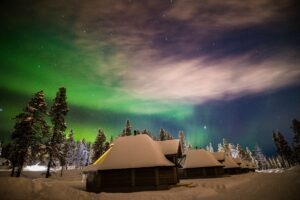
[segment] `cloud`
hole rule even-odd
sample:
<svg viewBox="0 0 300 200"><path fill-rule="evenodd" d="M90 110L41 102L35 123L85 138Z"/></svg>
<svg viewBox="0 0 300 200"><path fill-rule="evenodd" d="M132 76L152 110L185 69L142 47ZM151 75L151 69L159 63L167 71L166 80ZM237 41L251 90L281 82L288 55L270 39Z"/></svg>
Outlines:
<svg viewBox="0 0 300 200"><path fill-rule="evenodd" d="M288 5L288 1L282 1L278 4L276 4L271 0L264 0L256 1L246 0L242 1L236 0L228 0L224 1L212 0L203 1L191 0L183 1L185 0L178 0L173 7L166 12L166 16L173 19L184 21L190 23L199 28L213 28L211 27L220 28L224 28L240 26L247 26L260 23L264 23L277 17L280 15L280 10L283 7Z"/></svg>
<svg viewBox="0 0 300 200"><path fill-rule="evenodd" d="M132 90L137 96L149 99L158 99L168 101L180 101L198 104L204 103L211 100L228 100L237 98L245 95L249 95L272 90L287 86L299 82L300 72L300 68L298 67L299 59L294 56L277 55L271 58L256 62L252 62L252 55L250 54L242 57L232 58L225 58L221 60L209 61L204 58L190 60L184 60L180 61L169 59L157 62L153 61L148 64L146 58L143 63L143 67L136 67L127 75L128 79L123 84Z"/></svg>
<svg viewBox="0 0 300 200"><path fill-rule="evenodd" d="M55 22L63 27L68 27L74 36L72 41L76 47L86 52L94 59L92 69L84 70L92 73L91 80L101 79L101 84L126 92L138 98L147 99L155 99L161 101L184 101L198 104L212 100L237 98L249 94L254 94L287 86L298 82L299 78L298 59L295 52L289 55L294 49L288 44L276 47L275 52L272 45L267 47L268 55L262 55L259 60L255 58L255 51L259 52L264 43L264 39L268 37L268 30L263 30L254 36L250 34L251 40L247 40L247 30L255 30L260 26L286 20L287 12L282 11L291 5L291 1L281 1L275 4L272 0L253 1L249 0L242 1L234 0L220 1L216 0L202 1L193 0L161 1L117 1L113 3L107 0L100 1L92 0L84 4L65 2L39 2L31 9L44 20ZM227 45L219 48L213 47L216 41ZM243 40L232 38L232 35L243 35ZM261 38L258 42L254 39L257 35Z"/></svg>

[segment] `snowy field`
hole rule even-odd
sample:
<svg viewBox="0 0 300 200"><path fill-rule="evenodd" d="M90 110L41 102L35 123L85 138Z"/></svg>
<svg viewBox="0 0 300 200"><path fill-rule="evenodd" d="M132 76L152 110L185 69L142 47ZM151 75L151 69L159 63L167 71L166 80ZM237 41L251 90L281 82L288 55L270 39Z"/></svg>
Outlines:
<svg viewBox="0 0 300 200"><path fill-rule="evenodd" d="M1 199L18 199L22 200L29 199L61 199L65 200L86 199L117 200L138 200L143 199L148 200L163 200L170 199L175 200L180 199L189 200L200 199L215 200L220 199L229 200L236 199L249 200L270 199L274 200L279 199L289 199L287 200L299 199L300 195L300 167L295 167L280 173L265 172L257 173L252 173L223 177L222 178L196 179L181 180L179 184L167 190L159 191L153 191L126 193L101 193L99 194L86 192L84 184L81 174L79 170L69 170L64 172L64 176L60 177L58 171L48 179L43 178L43 172L33 172L25 171L21 178L11 178L8 171L0 171L0 189Z"/></svg>

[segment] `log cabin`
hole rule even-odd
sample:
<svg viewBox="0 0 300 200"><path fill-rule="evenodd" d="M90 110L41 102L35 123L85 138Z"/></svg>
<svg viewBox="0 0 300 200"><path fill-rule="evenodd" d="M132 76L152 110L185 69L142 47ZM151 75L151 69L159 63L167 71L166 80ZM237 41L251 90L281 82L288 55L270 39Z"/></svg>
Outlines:
<svg viewBox="0 0 300 200"><path fill-rule="evenodd" d="M211 153L206 151L203 149L189 149L191 150L187 150L185 158L183 159L181 164L182 166L183 167L179 169L180 178L193 178L210 177L214 177L219 176L223 174L223 165L215 159L215 158Z"/></svg>
<svg viewBox="0 0 300 200"><path fill-rule="evenodd" d="M169 185L178 183L179 181L175 164L171 162L166 158L158 144L146 134L142 134L134 136L126 136L117 138L113 146L94 163L84 168L83 171L87 176L86 183L86 190L92 192L126 192L146 190L167 189Z"/></svg>

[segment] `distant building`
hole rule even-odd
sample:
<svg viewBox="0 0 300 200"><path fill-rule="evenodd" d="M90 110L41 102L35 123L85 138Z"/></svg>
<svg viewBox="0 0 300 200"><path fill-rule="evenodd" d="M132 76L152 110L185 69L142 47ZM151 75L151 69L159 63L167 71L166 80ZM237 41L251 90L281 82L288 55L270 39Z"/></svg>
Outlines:
<svg viewBox="0 0 300 200"><path fill-rule="evenodd" d="M223 165L217 160L215 158L211 153L204 150L205 149L201 149L191 150L191 149L186 151L186 155L184 159L183 159L181 163L182 167L180 170L180 178L191 178L210 177L219 176L223 174Z"/></svg>
<svg viewBox="0 0 300 200"><path fill-rule="evenodd" d="M218 161L224 165L223 169L225 174L235 174L240 173L240 167L234 160L231 156L225 154L225 152L221 152L223 151L219 152L213 152L212 154Z"/></svg>
<svg viewBox="0 0 300 200"><path fill-rule="evenodd" d="M93 164L88 166L83 169L83 172L87 174L87 179L86 186L88 191L97 192L120 192L144 190L163 189L168 188L168 185L175 184L179 181L175 164L171 162L166 158L157 142L156 142L146 134L142 134L134 136L120 137L114 141L114 145Z"/></svg>
<svg viewBox="0 0 300 200"><path fill-rule="evenodd" d="M156 141L160 147L163 153L166 157L166 158L177 166L178 166L178 159L182 157L182 150L181 146L180 141L179 139L171 139L173 140Z"/></svg>

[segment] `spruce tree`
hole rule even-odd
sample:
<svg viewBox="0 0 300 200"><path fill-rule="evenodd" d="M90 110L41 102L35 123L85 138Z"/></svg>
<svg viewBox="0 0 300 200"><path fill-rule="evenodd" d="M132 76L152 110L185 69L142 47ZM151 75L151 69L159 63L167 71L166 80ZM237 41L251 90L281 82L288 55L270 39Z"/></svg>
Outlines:
<svg viewBox="0 0 300 200"><path fill-rule="evenodd" d="M182 151L184 153L186 148L185 139L185 135L183 131L179 131L178 138L179 138Z"/></svg>
<svg viewBox="0 0 300 200"><path fill-rule="evenodd" d="M75 131L71 130L66 141L65 152L66 150L66 170L68 166L73 165L74 165L75 155L76 147L76 143L74 137L74 132Z"/></svg>
<svg viewBox="0 0 300 200"><path fill-rule="evenodd" d="M293 143L292 143L294 154L295 159L299 164L300 162L300 121L296 120L298 119L293 119L292 122L291 129L292 129L294 134L293 139Z"/></svg>
<svg viewBox="0 0 300 200"><path fill-rule="evenodd" d="M261 148L256 144L254 148L254 156L256 157L254 157L257 162L258 168L261 169L267 169L267 160L264 154L263 153Z"/></svg>
<svg viewBox="0 0 300 200"><path fill-rule="evenodd" d="M11 138L13 142L13 147L11 157L13 158L12 163L13 166L11 175L13 176L14 174L15 167L19 167L18 168L16 176L19 177L21 173L24 164L28 158L28 151L31 147L31 149L39 149L44 142L44 139L47 138L49 132L49 128L45 120L45 116L47 115L47 106L44 95L43 91L37 92L24 109L23 112L15 117L16 123L14 127Z"/></svg>
<svg viewBox="0 0 300 200"><path fill-rule="evenodd" d="M104 146L104 150L103 153L105 153L110 147L110 146L109 142L105 142Z"/></svg>
<svg viewBox="0 0 300 200"><path fill-rule="evenodd" d="M163 141L167 139L167 136L165 131L162 127L160 130L159 137L160 141Z"/></svg>
<svg viewBox="0 0 300 200"><path fill-rule="evenodd" d="M129 120L126 120L126 124L124 129L123 130L123 136L130 136L132 134L131 131L132 126L131 125Z"/></svg>
<svg viewBox="0 0 300 200"><path fill-rule="evenodd" d="M98 134L94 143L93 148L94 156L93 154L93 159L92 159L94 163L104 152L104 143L106 139L105 135L103 130L99 129Z"/></svg>
<svg viewBox="0 0 300 200"><path fill-rule="evenodd" d="M285 167L289 167L293 162L292 153L292 151L290 147L284 137L281 133L280 131L273 131L273 138L277 151L277 152L281 157L283 159L283 163L282 163ZM287 163L289 164L285 164L285 160Z"/></svg>
<svg viewBox="0 0 300 200"><path fill-rule="evenodd" d="M65 135L64 131L66 130L67 126L65 122L65 118L68 112L68 108L66 98L66 89L62 86L57 93L52 106L50 110L50 116L53 127L52 128L52 135L48 143L48 147L47 149L49 157L47 168L46 178L50 177L50 168L54 163L55 160L60 160L63 155L63 146L65 139Z"/></svg>

